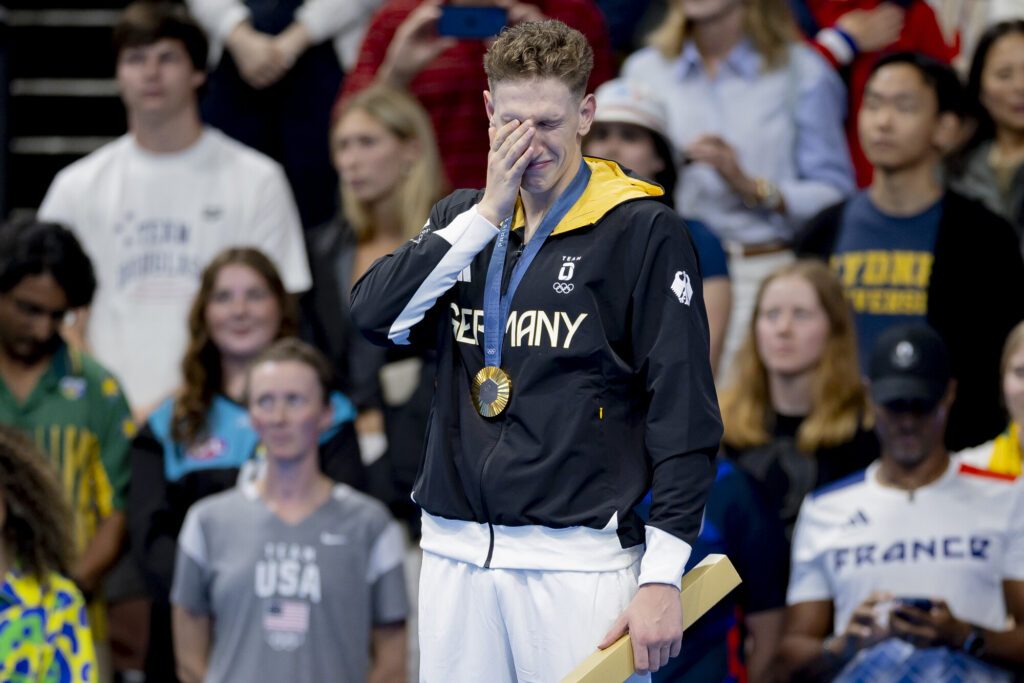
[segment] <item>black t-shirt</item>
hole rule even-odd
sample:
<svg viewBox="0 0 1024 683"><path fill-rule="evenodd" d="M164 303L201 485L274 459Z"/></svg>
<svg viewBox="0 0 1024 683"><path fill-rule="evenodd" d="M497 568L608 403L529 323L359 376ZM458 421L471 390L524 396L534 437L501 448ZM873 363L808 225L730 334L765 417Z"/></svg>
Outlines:
<svg viewBox="0 0 1024 683"><path fill-rule="evenodd" d="M860 428L850 440L836 446L818 449L814 454L802 453L796 447L796 434L805 417L777 415L772 432L773 438L768 444L740 451L725 445L725 453L758 483L762 494L773 508L778 510L787 538L791 538L801 501L811 491L862 469L878 457L880 448L874 432Z"/></svg>

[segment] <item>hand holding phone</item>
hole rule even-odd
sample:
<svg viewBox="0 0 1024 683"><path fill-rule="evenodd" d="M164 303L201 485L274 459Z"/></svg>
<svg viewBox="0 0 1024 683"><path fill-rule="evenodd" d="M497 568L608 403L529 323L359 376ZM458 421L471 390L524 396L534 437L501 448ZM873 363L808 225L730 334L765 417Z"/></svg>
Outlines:
<svg viewBox="0 0 1024 683"><path fill-rule="evenodd" d="M922 613L927 614L931 612L934 603L930 598L918 597L896 597L893 601L892 611L896 612L904 619L912 624L919 625L927 620L920 618Z"/></svg>
<svg viewBox="0 0 1024 683"><path fill-rule="evenodd" d="M894 635L918 647L932 647L937 646L960 647L967 631L971 628L969 624L957 619L946 602L940 598L928 598L909 596L894 598L894 606L890 618L891 630Z"/></svg>
<svg viewBox="0 0 1024 683"><path fill-rule="evenodd" d="M398 87L406 87L413 78L444 51L455 46L458 41L454 38L438 35L437 25L442 11L440 0L426 0L409 14L397 29L388 49L384 60L378 72L378 77Z"/></svg>

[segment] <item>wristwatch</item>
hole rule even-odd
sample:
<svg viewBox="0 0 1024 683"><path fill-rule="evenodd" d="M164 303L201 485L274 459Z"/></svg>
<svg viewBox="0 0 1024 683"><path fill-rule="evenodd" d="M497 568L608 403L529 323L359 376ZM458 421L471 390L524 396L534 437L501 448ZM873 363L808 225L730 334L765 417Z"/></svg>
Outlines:
<svg viewBox="0 0 1024 683"><path fill-rule="evenodd" d="M973 657L980 657L984 654L985 648L985 638L983 632L976 627L972 627L965 639L962 645L962 650Z"/></svg>
<svg viewBox="0 0 1024 683"><path fill-rule="evenodd" d="M774 211L778 210L782 203L783 199L778 187L770 181L762 177L754 178L754 196L753 201L745 201L746 208L755 209L764 209L770 211Z"/></svg>

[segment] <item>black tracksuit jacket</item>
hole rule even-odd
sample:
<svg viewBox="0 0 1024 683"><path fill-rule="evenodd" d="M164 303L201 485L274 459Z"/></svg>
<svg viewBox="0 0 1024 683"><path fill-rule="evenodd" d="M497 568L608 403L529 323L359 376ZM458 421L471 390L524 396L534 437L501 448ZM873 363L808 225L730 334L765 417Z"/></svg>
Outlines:
<svg viewBox="0 0 1024 683"><path fill-rule="evenodd" d="M495 418L480 417L470 399L470 384L483 363L483 305L486 273L497 231L471 210L483 195L480 191L459 190L436 204L420 235L374 265L354 287L351 313L358 326L376 343L420 345L438 350L438 371L425 451L412 495L428 514L479 523L489 525L605 528L614 517L622 549L644 543L644 524L633 509L653 486L650 525L692 545L697 535L722 430L709 358L708 327L697 258L685 224L675 212L650 198L661 195L661 188L628 175L612 162L587 158L593 175L585 192L544 243L514 295L504 338L502 365L512 379L511 403ZM523 213L518 207L506 256L505 283L522 242Z"/></svg>

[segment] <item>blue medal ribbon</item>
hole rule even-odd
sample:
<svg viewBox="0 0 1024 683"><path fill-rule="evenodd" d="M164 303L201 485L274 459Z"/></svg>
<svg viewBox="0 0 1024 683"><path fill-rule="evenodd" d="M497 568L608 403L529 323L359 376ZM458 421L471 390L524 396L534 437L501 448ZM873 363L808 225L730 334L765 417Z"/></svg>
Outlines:
<svg viewBox="0 0 1024 683"><path fill-rule="evenodd" d="M546 239L582 195L588 184L591 174L586 162L581 160L580 167L570 184L557 199L545 216L536 232L526 245L522 254L513 268L508 288L503 297L501 293L504 265L514 213L502 222L496 244L489 262L485 284L484 309L484 356L485 366L500 367L504 333L510 307L514 294L525 273Z"/></svg>

